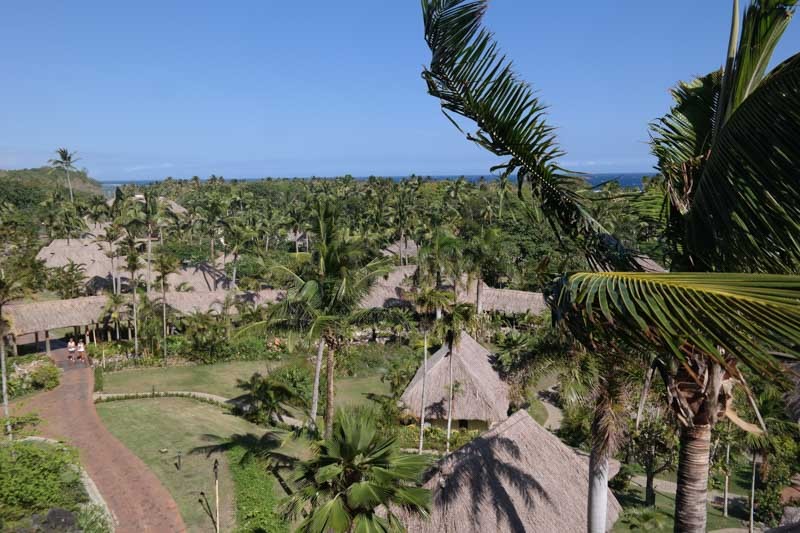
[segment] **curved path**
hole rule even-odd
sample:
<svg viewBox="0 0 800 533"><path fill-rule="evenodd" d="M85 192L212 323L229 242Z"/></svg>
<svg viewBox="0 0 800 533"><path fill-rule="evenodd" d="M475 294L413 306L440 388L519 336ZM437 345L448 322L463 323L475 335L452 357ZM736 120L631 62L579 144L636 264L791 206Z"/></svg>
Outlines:
<svg viewBox="0 0 800 533"><path fill-rule="evenodd" d="M175 501L157 478L144 463L108 432L96 412L93 401L93 371L81 364L69 365L66 361L66 350L62 348L52 352L58 366L64 369L59 387L11 405L16 414L36 412L41 418L40 432L48 437L62 440L76 447L79 451L82 464L95 483L114 515L117 533L174 533L187 531Z"/></svg>

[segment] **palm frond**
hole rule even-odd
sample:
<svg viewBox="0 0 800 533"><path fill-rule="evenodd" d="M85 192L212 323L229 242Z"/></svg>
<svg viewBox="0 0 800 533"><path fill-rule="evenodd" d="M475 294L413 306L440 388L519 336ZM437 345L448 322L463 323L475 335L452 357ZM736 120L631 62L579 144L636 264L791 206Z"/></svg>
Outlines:
<svg viewBox="0 0 800 533"><path fill-rule="evenodd" d="M474 121L479 129L473 133L467 134L467 138L500 157L507 158L506 162L494 168L509 174L516 171L520 188L525 181L530 184L549 220L560 230L581 242L590 261L600 268L616 268L624 270L638 270L632 255L586 211L576 190L582 180L573 173L566 172L555 162L563 153L556 143L554 129L545 119L545 107L534 94L530 86L516 77L511 64L500 52L492 34L480 26L488 0L422 0L422 6L426 40L432 53L430 65L422 74L427 83L429 94L439 99L445 116L461 131L460 127L450 112Z"/></svg>
<svg viewBox="0 0 800 533"><path fill-rule="evenodd" d="M736 110L720 130L697 186L697 190L687 223L687 239L692 255L719 270L745 270L775 272L796 272L800 256L800 180L797 169L800 158L800 145L796 142L800 135L800 53L776 68Z"/></svg>
<svg viewBox="0 0 800 533"><path fill-rule="evenodd" d="M753 274L716 274L577 273L565 276L552 301L555 319L564 319L572 332L586 343L609 340L598 336L611 333L640 346L657 346L672 353L680 360L700 352L726 366L727 362L720 354L721 348L728 357L734 357L761 373L780 377L782 369L770 352L777 351L796 357L800 356L800 276L788 276Z"/></svg>

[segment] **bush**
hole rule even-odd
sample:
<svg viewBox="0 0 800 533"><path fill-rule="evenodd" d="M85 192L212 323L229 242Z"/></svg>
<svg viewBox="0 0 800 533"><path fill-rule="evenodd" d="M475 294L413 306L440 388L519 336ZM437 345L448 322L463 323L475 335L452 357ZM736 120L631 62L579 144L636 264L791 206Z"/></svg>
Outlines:
<svg viewBox="0 0 800 533"><path fill-rule="evenodd" d="M619 472L608 483L609 488L618 493L626 491L634 474L634 469L631 465L623 463L620 468Z"/></svg>
<svg viewBox="0 0 800 533"><path fill-rule="evenodd" d="M0 520L7 522L14 522L55 507L71 510L77 510L79 504L88 501L77 467L77 455L75 451L62 445L55 446L46 444L22 441L18 441L11 444L0 445Z"/></svg>
<svg viewBox="0 0 800 533"><path fill-rule="evenodd" d="M77 524L83 533L113 533L113 528L110 519L106 513L104 508L95 504L90 505L85 505L80 508L77 514Z"/></svg>
<svg viewBox="0 0 800 533"><path fill-rule="evenodd" d="M36 367L31 374L31 383L33 388L41 390L41 389L48 390L55 388L59 384L60 374L59 370L54 364L43 364Z"/></svg>
<svg viewBox="0 0 800 533"><path fill-rule="evenodd" d="M298 404L304 407L310 406L313 392L313 371L305 365L296 364L281 367L270 373L269 377L275 381L280 383L288 387L296 398Z"/></svg>
<svg viewBox="0 0 800 533"><path fill-rule="evenodd" d="M93 387L94 392L102 392L104 387L104 373L102 367L99 366L94 368L94 389Z"/></svg>
<svg viewBox="0 0 800 533"><path fill-rule="evenodd" d="M433 426L427 426L424 432L424 449L444 452L446 449L446 429ZM410 448L414 449L418 448L419 440L419 425L409 425L405 426L400 426L397 432L398 443L401 448ZM467 444L481 435L481 430L451 430L450 450L453 451Z"/></svg>
<svg viewBox="0 0 800 533"><path fill-rule="evenodd" d="M260 531L275 533L281 533L289 530L288 525L275 510L279 507L279 496L275 494L275 484L271 475L265 475L266 464L261 459L253 458L248 461L242 461L246 450L241 447L237 447L227 452L234 484L236 511L236 531L242 533L250 533Z"/></svg>

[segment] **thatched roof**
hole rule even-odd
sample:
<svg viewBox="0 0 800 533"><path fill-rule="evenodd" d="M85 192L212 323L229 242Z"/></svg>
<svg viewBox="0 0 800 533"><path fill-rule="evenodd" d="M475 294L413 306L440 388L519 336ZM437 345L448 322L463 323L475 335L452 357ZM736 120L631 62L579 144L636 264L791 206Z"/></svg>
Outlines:
<svg viewBox="0 0 800 533"><path fill-rule="evenodd" d="M87 326L98 322L105 308L107 300L107 296L90 296L72 299L10 304L4 308L4 316L9 320L11 333L17 335L73 326ZM213 311L220 312L229 293L221 291L208 291L204 292L167 292L167 305L182 314ZM264 290L257 292L236 293L235 302L248 302L258 306L281 300L285 291ZM230 313L236 313L236 308L231 308ZM159 297L155 293L154 298Z"/></svg>
<svg viewBox="0 0 800 533"><path fill-rule="evenodd" d="M396 241L383 250L381 251L382 255L387 257L392 256L400 257L400 252L403 251L403 257L417 257L419 248L418 245L413 239L406 239L402 243L400 239Z"/></svg>
<svg viewBox="0 0 800 533"><path fill-rule="evenodd" d="M438 462L426 476L424 486L431 490L433 502L431 517L427 520L400 510L394 511L401 517L409 533L486 533L499 531L521 533L583 532L587 529L588 463L551 433L534 421L526 411L521 410L490 431ZM611 529L622 508L609 490L607 529Z"/></svg>
<svg viewBox="0 0 800 533"><path fill-rule="evenodd" d="M453 420L481 420L493 424L506 419L509 406L508 387L500 378L490 363L491 353L466 333L462 331L458 343L454 348L453 367L453 380L460 385L454 396ZM435 419L447 418L449 391L449 371L450 359L446 344L429 359L425 393L426 418ZM412 415L419 415L422 405L422 384L424 369L421 366L400 399Z"/></svg>
<svg viewBox="0 0 800 533"><path fill-rule="evenodd" d="M417 266L413 265L399 266L385 276L380 278L374 283L369 292L361 301L361 307L367 309L371 308L390 307L404 304L404 290L411 287L410 278L415 274Z"/></svg>
<svg viewBox="0 0 800 533"><path fill-rule="evenodd" d="M36 258L43 261L48 268L59 268L65 266L71 261L76 264L84 264L86 282L96 287L103 286L110 288L112 275L111 260L106 254L109 248L107 244L91 238L80 239L56 239L39 251ZM216 267L206 263L202 263L194 266L182 266L177 272L167 276L167 283L172 290L176 289L180 286L190 290L207 292L229 288L229 281L221 265ZM124 270L125 256L119 256L115 261L117 277L128 280L128 273ZM154 271L153 280L158 275ZM142 272L147 267L142 266Z"/></svg>
<svg viewBox="0 0 800 533"><path fill-rule="evenodd" d="M409 303L405 295L412 286L411 280L417 269L417 265L407 265L397 267L385 277L377 280L366 297L361 302L362 308L369 308L390 307ZM542 293L503 289L494 289L482 282L481 291L482 306L485 311L492 311L512 314L520 314L528 312L534 314L540 314L547 308ZM465 275L457 288L458 302L476 304L477 296L477 283L474 279L470 282ZM452 290L452 285L444 287Z"/></svg>

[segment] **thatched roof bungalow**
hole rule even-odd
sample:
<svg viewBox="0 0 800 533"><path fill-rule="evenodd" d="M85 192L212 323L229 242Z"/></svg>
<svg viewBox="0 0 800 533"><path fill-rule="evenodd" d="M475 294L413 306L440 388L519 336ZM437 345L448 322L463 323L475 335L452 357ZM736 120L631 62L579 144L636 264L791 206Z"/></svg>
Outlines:
<svg viewBox="0 0 800 533"><path fill-rule="evenodd" d="M453 381L458 384L453 403L453 419L455 427L474 429L482 429L489 427L506 419L509 406L508 386L502 381L490 362L491 353L466 333L462 331L458 343L454 348L453 363ZM448 410L449 390L449 369L450 361L449 350L445 344L428 360L428 369L425 387L425 419L436 425L446 424ZM424 366L420 368L400 398L410 414L418 417L422 407L422 385Z"/></svg>
<svg viewBox="0 0 800 533"><path fill-rule="evenodd" d="M533 420L526 411L521 410L485 434L441 460L426 474L424 486L432 491L432 511L429 519L406 513L402 510L396 511L405 524L409 533L474 533L505 532L523 533L582 532L586 530L588 489L588 462ZM609 491L607 529L611 529L622 508Z"/></svg>
<svg viewBox="0 0 800 533"><path fill-rule="evenodd" d="M414 265L398 266L385 276L376 280L369 292L361 301L360 306L365 309L387 307L391 307L401 305L408 305L408 301L405 298L404 293L412 287L411 279L415 274L417 267Z"/></svg>

